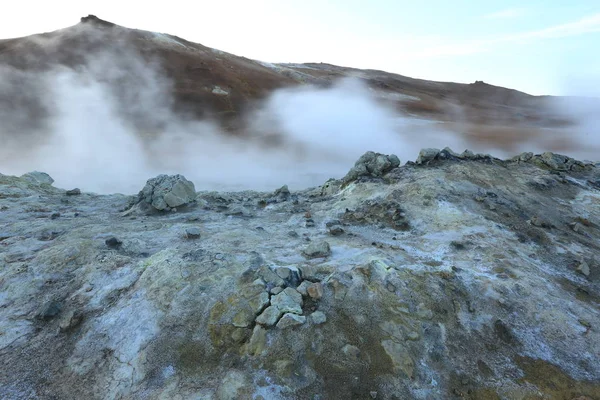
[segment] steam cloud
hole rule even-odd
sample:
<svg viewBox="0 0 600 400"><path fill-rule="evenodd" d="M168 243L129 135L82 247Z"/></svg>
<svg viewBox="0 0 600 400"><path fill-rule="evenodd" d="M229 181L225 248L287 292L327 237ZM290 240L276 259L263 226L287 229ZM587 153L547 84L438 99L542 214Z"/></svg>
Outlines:
<svg viewBox="0 0 600 400"><path fill-rule="evenodd" d="M449 146L456 150L478 147L432 122L403 117L380 102L371 90L355 79L340 80L331 88L302 87L275 91L258 109L247 116L247 134L237 137L224 133L216 122L190 119L173 111L170 82L160 73L160 66L149 64L131 49L121 45L86 57L84 66L76 69L61 67L40 75L5 66L0 69L0 97L11 99L12 108L0 109L0 173L18 175L33 170L48 172L56 181L55 186L67 188L75 187L99 193L136 193L147 179L161 173L181 173L194 182L198 190L271 190L284 184L296 189L319 185L329 178L343 176L359 156L368 150L397 154L402 161L414 160L421 148Z"/></svg>

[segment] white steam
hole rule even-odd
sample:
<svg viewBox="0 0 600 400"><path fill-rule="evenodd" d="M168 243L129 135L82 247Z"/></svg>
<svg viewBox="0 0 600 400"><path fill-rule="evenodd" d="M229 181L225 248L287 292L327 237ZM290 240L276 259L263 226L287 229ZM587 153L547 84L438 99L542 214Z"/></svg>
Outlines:
<svg viewBox="0 0 600 400"><path fill-rule="evenodd" d="M95 56L85 55L85 67L74 69L63 68L40 74L27 73L6 67L0 71L0 89L5 100L19 91L16 80L36 82L36 92L8 112L0 112L0 173L17 175L33 170L48 172L56 181L55 186L104 193L136 193L147 179L161 173L180 173L195 183L197 190L271 190L284 184L296 189L319 185L329 178L341 178L360 155L369 150L398 155L403 162L415 159L421 148L428 147L483 150L432 121L403 117L380 101L375 93L356 79L345 79L326 89L306 86L276 91L254 111L246 116L246 131L237 137L222 131L217 123L190 119L174 112L171 82L162 75L158 66L146 63L134 50L119 45L109 51L94 52ZM29 112L33 103L39 118Z"/></svg>

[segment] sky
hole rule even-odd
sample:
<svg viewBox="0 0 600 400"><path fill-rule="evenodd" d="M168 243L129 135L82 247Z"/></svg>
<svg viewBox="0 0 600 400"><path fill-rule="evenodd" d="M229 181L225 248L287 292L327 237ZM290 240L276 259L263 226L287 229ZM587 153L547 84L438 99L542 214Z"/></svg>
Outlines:
<svg viewBox="0 0 600 400"><path fill-rule="evenodd" d="M351 67L383 70L421 79L470 83L478 80L535 94L600 96L600 2L596 0L548 0L516 1L430 0L426 1L382 0L345 0L159 1L115 0L93 1L22 1L14 2L0 14L0 38L11 38L60 29L76 24L80 17L90 14L127 27L167 33L238 55L267 62L323 62Z"/></svg>

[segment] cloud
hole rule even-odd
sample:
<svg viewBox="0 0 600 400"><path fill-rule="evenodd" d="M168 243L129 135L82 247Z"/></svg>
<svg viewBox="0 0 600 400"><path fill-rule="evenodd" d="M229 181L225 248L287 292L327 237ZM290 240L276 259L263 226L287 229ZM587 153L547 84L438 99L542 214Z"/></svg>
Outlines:
<svg viewBox="0 0 600 400"><path fill-rule="evenodd" d="M422 41L419 49L413 48L404 53L405 57L417 59L431 58L447 56L459 56L479 53L491 50L494 46L506 44L518 44L529 43L537 41L569 37L595 33L600 32L600 13L596 13L581 18L575 21L556 25L537 30L520 32L517 33L471 40L458 40L454 41L443 38L434 41L424 42ZM506 19L510 10L504 10L504 11L492 14L499 18L501 14Z"/></svg>
<svg viewBox="0 0 600 400"><path fill-rule="evenodd" d="M523 8L509 8L485 15L484 16L485 19L506 19L522 17L526 14L526 10Z"/></svg>

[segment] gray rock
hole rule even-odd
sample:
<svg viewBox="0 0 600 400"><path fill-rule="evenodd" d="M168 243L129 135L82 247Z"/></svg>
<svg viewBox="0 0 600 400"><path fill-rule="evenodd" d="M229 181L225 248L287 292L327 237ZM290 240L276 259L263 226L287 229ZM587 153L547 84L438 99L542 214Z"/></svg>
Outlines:
<svg viewBox="0 0 600 400"><path fill-rule="evenodd" d="M200 237L201 236L201 232L199 228L197 227L190 227L186 229L186 237L189 239L196 239Z"/></svg>
<svg viewBox="0 0 600 400"><path fill-rule="evenodd" d="M590 268L587 262L583 260L582 259L576 269L577 271L586 276L589 276L590 274Z"/></svg>
<svg viewBox="0 0 600 400"><path fill-rule="evenodd" d="M283 313L281 309L276 306L269 306L257 317L256 322L259 324L266 326L274 326L277 322Z"/></svg>
<svg viewBox="0 0 600 400"><path fill-rule="evenodd" d="M109 248L116 249L120 248L122 246L123 242L117 238L113 236L105 240L105 243Z"/></svg>
<svg viewBox="0 0 600 400"><path fill-rule="evenodd" d="M287 313L302 314L302 309L303 301L302 296L299 292L292 288L286 288L280 293L271 297L271 305L279 308L283 312Z"/></svg>
<svg viewBox="0 0 600 400"><path fill-rule="evenodd" d="M322 324L326 322L327 320L326 316L323 312L319 311L314 311L310 316L312 323L316 325Z"/></svg>
<svg viewBox="0 0 600 400"><path fill-rule="evenodd" d="M281 329L285 329L294 326L300 325L305 323L306 319L306 317L298 315L287 313L282 316L281 318L277 324L277 328Z"/></svg>
<svg viewBox="0 0 600 400"><path fill-rule="evenodd" d="M400 159L395 155L386 155L369 151L362 155L356 162L354 166L343 179L343 183L348 183L356 179L361 176L367 176L380 177L400 165Z"/></svg>
<svg viewBox="0 0 600 400"><path fill-rule="evenodd" d="M273 287L270 291L271 294L276 295L282 292L283 291L283 287L279 286L275 286L277 287Z"/></svg>
<svg viewBox="0 0 600 400"><path fill-rule="evenodd" d="M81 190L78 188L77 188L70 190L66 191L66 195L69 196L74 196L79 195L81 194Z"/></svg>
<svg viewBox="0 0 600 400"><path fill-rule="evenodd" d="M428 163L436 158L436 156L440 153L440 149L430 148L425 148L420 151L418 157L416 161L417 164L424 164Z"/></svg>
<svg viewBox="0 0 600 400"><path fill-rule="evenodd" d="M329 243L325 241L319 242L313 242L306 247L302 252L305 257L310 259L314 258L318 258L327 257L331 255L331 251Z"/></svg>
<svg viewBox="0 0 600 400"><path fill-rule="evenodd" d="M310 283L309 281L302 281L300 285L295 289L304 296L306 296L308 295L307 291L307 287L311 284Z"/></svg>
<svg viewBox="0 0 600 400"><path fill-rule="evenodd" d="M186 205L194 201L196 196L194 184L181 175L161 175L148 180L145 186L138 196L138 202L150 205L154 209L160 211L168 211L174 208Z"/></svg>
<svg viewBox="0 0 600 400"><path fill-rule="evenodd" d="M29 181L33 183L42 184L46 184L50 185L55 181L47 173L36 171L32 171L34 172L29 172L21 176L21 178L22 178Z"/></svg>

